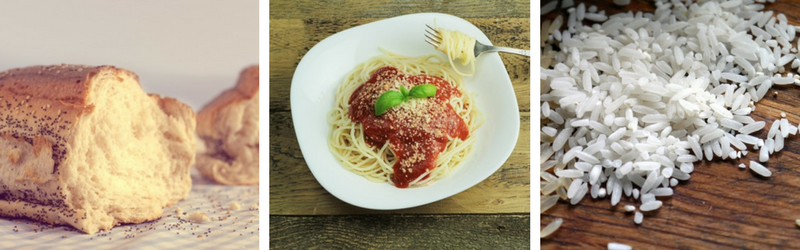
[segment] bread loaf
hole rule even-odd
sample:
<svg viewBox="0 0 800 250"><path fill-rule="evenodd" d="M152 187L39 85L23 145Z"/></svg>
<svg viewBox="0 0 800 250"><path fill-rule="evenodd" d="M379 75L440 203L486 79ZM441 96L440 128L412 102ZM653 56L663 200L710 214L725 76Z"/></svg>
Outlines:
<svg viewBox="0 0 800 250"><path fill-rule="evenodd" d="M235 87L225 91L199 111L197 115L197 133L202 140L205 148L204 152L199 153L196 166L202 175L219 183L229 185L257 185L259 181L259 79L259 66L252 66L242 71Z"/></svg>
<svg viewBox="0 0 800 250"><path fill-rule="evenodd" d="M86 233L92 233L124 223L138 223L160 218L163 207L186 198L191 188L190 169L195 159L194 142L195 118L191 108L177 100L148 94L143 91L136 75L129 71L109 66L94 67L71 65L37 66L11 70L0 73L0 217L23 217L54 224L70 225Z"/></svg>

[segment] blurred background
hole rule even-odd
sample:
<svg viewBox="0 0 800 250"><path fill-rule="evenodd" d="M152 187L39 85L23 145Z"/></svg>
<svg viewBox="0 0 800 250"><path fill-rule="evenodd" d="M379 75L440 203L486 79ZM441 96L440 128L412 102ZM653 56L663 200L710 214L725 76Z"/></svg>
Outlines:
<svg viewBox="0 0 800 250"><path fill-rule="evenodd" d="M234 85L241 70L247 66L258 63L259 39L258 40L259 2L254 0L237 1L183 0L159 1L154 0L132 1L110 1L92 0L70 1L0 1L0 71L27 66L59 64L113 65L137 73L146 92L176 98L198 110L222 91Z"/></svg>

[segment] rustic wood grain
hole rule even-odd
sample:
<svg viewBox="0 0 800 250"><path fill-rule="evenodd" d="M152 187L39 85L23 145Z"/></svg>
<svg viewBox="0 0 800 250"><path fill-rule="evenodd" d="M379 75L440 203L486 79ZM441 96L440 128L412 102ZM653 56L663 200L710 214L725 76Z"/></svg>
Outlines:
<svg viewBox="0 0 800 250"><path fill-rule="evenodd" d="M474 1L465 1L427 0L421 1L398 1L388 0L354 1L328 0L319 1L311 0L299 0L297 1L270 1L269 19L289 19L301 16L336 17L344 19L353 18L385 18L408 14L428 12L439 12L459 16L463 18L472 18L521 17L528 18L530 14L530 1L522 0Z"/></svg>
<svg viewBox="0 0 800 250"><path fill-rule="evenodd" d="M519 0L494 1L490 2L473 0L459 1L411 0L407 1L270 1L269 127L270 139L269 178L270 182L270 249L362 249L398 249L528 249L530 241L530 152L530 59L501 54L516 93L521 117L520 138L508 161L488 179L461 193L431 204L409 209L390 211L377 211L358 208L342 202L325 191L311 174L299 148L293 126L289 96L294 71L301 58L315 45L327 37L349 28L390 17L419 12L438 12L452 14L466 19L483 31L494 44L511 47L530 48L530 2Z"/></svg>
<svg viewBox="0 0 800 250"><path fill-rule="evenodd" d="M270 249L407 249L528 249L530 244L530 215L524 215L412 215L393 216L383 215L359 215L357 216L270 216ZM429 237L435 234L439 237Z"/></svg>
<svg viewBox="0 0 800 250"><path fill-rule="evenodd" d="M290 110L289 103L291 82L295 69L302 58L313 46L329 36L349 28L379 20L372 18L362 18L344 19L336 17L323 17L315 16L314 18L302 19L284 19L270 20L270 62L269 67L270 83L269 87L270 93L269 104L271 110ZM485 33L494 44L510 47L523 48L530 48L530 18L478 18L476 19L466 19L475 25ZM530 58L504 54L500 54L511 79L519 105L520 111L530 111Z"/></svg>
<svg viewBox="0 0 800 250"><path fill-rule="evenodd" d="M386 211L357 208L339 200L327 192L315 179L308 168L297 143L290 112L276 111L270 113L270 162L269 175L270 183L269 194L271 215L310 215L333 214L361 214L384 213L437 214L472 213L530 213L530 113L526 112L521 113L520 135L515 148L508 160L501 168L486 180L461 193L434 203L409 209Z"/></svg>
<svg viewBox="0 0 800 250"><path fill-rule="evenodd" d="M543 249L594 249L605 248L610 241L631 245L636 249L800 249L800 228L794 222L800 218L800 146L799 136L791 136L785 140L785 149L771 156L765 166L773 172L772 178L760 177L748 169L741 169L736 166L740 163L749 164L749 160L757 160L759 154L752 150L744 159L723 161L718 160L696 164L690 180L679 184L671 198L663 199L664 206L655 212L645 213L644 221L640 226L633 223L633 213L624 212L623 206L627 204L639 205L628 198L624 198L617 206L611 207L609 199L593 199L588 196L575 207L562 201L541 216L541 229L556 218L563 218L564 222L561 228L546 239L541 239L540 244ZM794 86L773 88L764 100L756 104L756 110L752 115L754 119L767 121L767 128L753 134L765 139L769 126L783 111L794 125L800 122L800 88ZM633 10L653 11L653 4L645 1L633 1L629 7L617 7L609 1L591 3L610 13ZM786 15L790 22L796 25L800 22L800 7L795 3L767 4L767 10L778 10ZM556 15L552 14L544 17L553 19Z"/></svg>
<svg viewBox="0 0 800 250"><path fill-rule="evenodd" d="M358 208L342 202L325 191L314 178L307 166L297 143L291 116L290 97L291 81L297 65L304 55L315 45L331 35L349 28L390 17L419 12L439 12L452 14L466 19L474 24L486 34L494 44L511 47L530 48L530 34L529 1L512 0L492 2L470 1L406 1L400 2L378 1L361 2L335 1L270 1L270 100L270 215L325 215L391 213L430 214L485 213L529 213L530 207L530 58L501 54L515 90L521 116L520 137L514 150L506 163L491 177L466 191L444 200L416 208L392 211L377 211Z"/></svg>

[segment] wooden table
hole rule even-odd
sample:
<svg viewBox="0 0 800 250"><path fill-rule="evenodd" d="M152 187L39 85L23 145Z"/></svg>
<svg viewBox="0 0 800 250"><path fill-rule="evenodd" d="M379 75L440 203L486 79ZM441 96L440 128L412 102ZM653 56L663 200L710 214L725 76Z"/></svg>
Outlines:
<svg viewBox="0 0 800 250"><path fill-rule="evenodd" d="M636 249L800 249L800 228L794 223L800 216L800 136L791 136L785 140L785 149L771 156L766 166L773 172L772 178L763 178L751 171L738 168L739 163L749 164L749 160L757 160L758 154L752 151L743 159L697 163L690 180L679 184L671 198L663 199L665 205L655 212L646 213L642 225L636 225L633 221L633 213L624 213L623 205L635 203L630 199L623 198L617 206L611 207L609 199L594 200L589 196L575 206L562 201L541 216L541 229L556 218L564 218L563 226L548 238L541 240L541 248L546 249L604 249L609 242L617 242L630 245ZM768 128L774 120L780 119L780 113L784 112L793 124L800 122L800 88L792 85L788 87L773 88L765 99L756 104L756 110L752 115L755 120L767 121L767 128L754 134L760 138L766 138ZM654 4L647 1L633 1L628 7L617 7L608 0L595 4L609 14L628 10L654 12ZM784 1L782 3L768 4L767 9L784 13L791 24L800 25L800 6ZM557 17L552 14L541 19Z"/></svg>
<svg viewBox="0 0 800 250"><path fill-rule="evenodd" d="M421 207L392 211L377 211L358 208L345 203L332 196L321 187L309 170L299 148L293 127L289 97L292 75L302 56L322 39L351 27L390 17L421 12L439 12L459 16L478 26L495 44L530 49L530 1L514 0L486 2L477 0L461 1L428 1L418 0L397 2L384 0L359 2L339 1L270 1L269 127L270 139L269 176L270 226L270 248L282 249L331 248L380 248L509 249L527 249L530 244L530 68L530 59L517 56L501 55L511 78L516 93L521 119L519 140L509 160L491 177L470 189L446 199Z"/></svg>

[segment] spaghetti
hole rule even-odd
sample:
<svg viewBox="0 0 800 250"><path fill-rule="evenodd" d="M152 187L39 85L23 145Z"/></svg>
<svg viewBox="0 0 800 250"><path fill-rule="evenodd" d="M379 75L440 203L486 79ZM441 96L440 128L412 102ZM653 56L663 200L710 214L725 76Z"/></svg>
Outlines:
<svg viewBox="0 0 800 250"><path fill-rule="evenodd" d="M329 113L328 122L331 126L328 144L335 157L342 161L345 168L374 182L388 182L400 188L427 185L450 174L472 152L475 138L472 134L483 122L483 115L474 107L472 95L464 94L463 79L451 69L444 59L435 54L419 57L407 57L385 51L387 53L374 57L359 65L346 76L342 84L338 87L333 110ZM383 93L404 86L410 88L420 84L435 84L438 88L435 97L421 99L413 98L391 109L380 116L376 116L374 110L375 100Z"/></svg>
<svg viewBox="0 0 800 250"><path fill-rule="evenodd" d="M439 46L436 49L446 54L449 60L450 64L457 73L464 76L472 76L475 71L475 62L476 58L474 52L476 39L457 31L453 31L437 28L436 29L441 39ZM456 60L460 61L462 66L467 66L471 69L466 73L460 71L458 66L453 62Z"/></svg>

